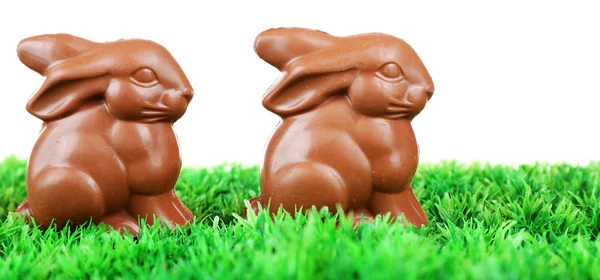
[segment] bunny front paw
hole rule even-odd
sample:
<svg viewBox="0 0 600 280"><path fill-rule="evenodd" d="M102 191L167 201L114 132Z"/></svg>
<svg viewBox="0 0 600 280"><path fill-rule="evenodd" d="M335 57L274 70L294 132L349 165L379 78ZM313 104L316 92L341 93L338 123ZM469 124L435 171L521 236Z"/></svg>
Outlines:
<svg viewBox="0 0 600 280"><path fill-rule="evenodd" d="M250 199L249 198L249 203L250 207L244 207L243 216L246 218L250 210L252 212L256 215L258 215L260 211L260 208L265 208L266 206L263 202L261 196L257 196ZM259 208L259 204L260 202L260 206Z"/></svg>
<svg viewBox="0 0 600 280"><path fill-rule="evenodd" d="M30 204L28 198L25 198L21 204L15 209L15 213L22 215L24 217L25 221L29 223L31 219Z"/></svg>
<svg viewBox="0 0 600 280"><path fill-rule="evenodd" d="M376 215L380 214L382 215L391 214L392 222L401 217L402 222L406 227L407 223L412 224L418 228L428 223L428 219L422 207L414 194L412 187L411 187L399 193L392 193L374 192L369 202L369 209Z"/></svg>
<svg viewBox="0 0 600 280"><path fill-rule="evenodd" d="M104 216L101 220L101 222L108 226L108 229L112 229L117 231L122 234L126 231L134 236L138 235L140 230L139 228L138 221L131 216L130 214L125 211L121 211L116 213Z"/></svg>
<svg viewBox="0 0 600 280"><path fill-rule="evenodd" d="M194 217L190 210L185 206L177 196L174 190L172 190L162 194L156 195L144 195L132 194L130 198L128 210L135 217L139 216L143 219L145 219L147 224L153 225L155 217L171 228L175 228L177 226L185 226L192 222Z"/></svg>

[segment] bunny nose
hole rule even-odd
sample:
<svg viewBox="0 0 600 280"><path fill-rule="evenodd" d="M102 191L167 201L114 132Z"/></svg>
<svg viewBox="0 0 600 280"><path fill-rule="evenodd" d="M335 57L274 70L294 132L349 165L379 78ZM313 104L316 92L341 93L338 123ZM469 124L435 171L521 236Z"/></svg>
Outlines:
<svg viewBox="0 0 600 280"><path fill-rule="evenodd" d="M423 108L424 108L429 96L429 93L426 88L420 87L421 86L416 86L409 89L407 98L415 108L419 108L419 110Z"/></svg>
<svg viewBox="0 0 600 280"><path fill-rule="evenodd" d="M425 87L425 91L428 97L428 99L432 99L431 98L434 92L434 86L430 84Z"/></svg>
<svg viewBox="0 0 600 280"><path fill-rule="evenodd" d="M190 102L194 94L193 89L191 88L184 88L181 92L182 96L188 101L186 102Z"/></svg>
<svg viewBox="0 0 600 280"><path fill-rule="evenodd" d="M193 92L191 89L177 90L172 89L167 91L162 94L161 99L161 103L169 107L176 107L184 104L185 103L189 103L191 99L193 96ZM185 102L182 100L186 100Z"/></svg>

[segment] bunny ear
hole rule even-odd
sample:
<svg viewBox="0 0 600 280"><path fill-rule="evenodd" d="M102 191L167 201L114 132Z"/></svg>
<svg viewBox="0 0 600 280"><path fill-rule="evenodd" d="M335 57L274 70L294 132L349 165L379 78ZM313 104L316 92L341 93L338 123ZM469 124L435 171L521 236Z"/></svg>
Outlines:
<svg viewBox="0 0 600 280"><path fill-rule="evenodd" d="M58 118L63 117L73 112L90 99L102 95L108 86L109 78L104 76L110 73L112 63L111 59L101 52L76 57L55 64L46 70L48 74L46 79L38 91L32 97L28 103L26 109L33 115L45 121L49 121Z"/></svg>
<svg viewBox="0 0 600 280"><path fill-rule="evenodd" d="M263 99L263 106L269 110L281 116L300 113L320 104L327 99L330 95L350 86L354 81L355 71L360 66L361 50L357 49L346 50L336 47L323 51L312 53L298 58L289 63L285 70L281 79L277 82L268 90ZM303 84L304 90L299 91L304 94L299 94L298 90L291 90L299 83ZM318 76L326 76L327 78L317 80ZM305 84L310 81L313 84ZM308 78L313 78L307 82Z"/></svg>
<svg viewBox="0 0 600 280"><path fill-rule="evenodd" d="M337 37L321 31L301 28L277 28L264 31L255 38L254 49L259 57L276 68L281 71L290 61L298 57L317 51L329 48L335 45Z"/></svg>
<svg viewBox="0 0 600 280"><path fill-rule="evenodd" d="M29 68L43 75L48 67L52 64L62 60L72 58L81 54L97 48L98 44L94 42L68 34L47 34L27 38L21 41L17 47L17 55L21 62Z"/></svg>

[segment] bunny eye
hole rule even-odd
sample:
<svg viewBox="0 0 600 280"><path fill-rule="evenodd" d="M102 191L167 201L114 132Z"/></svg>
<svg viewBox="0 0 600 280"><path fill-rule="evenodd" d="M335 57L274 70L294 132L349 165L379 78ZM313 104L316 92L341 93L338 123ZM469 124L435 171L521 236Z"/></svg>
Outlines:
<svg viewBox="0 0 600 280"><path fill-rule="evenodd" d="M395 63L391 62L386 64L385 64L379 68L377 72L382 76L385 78L392 79L397 79L401 77L402 77L402 71L400 67Z"/></svg>
<svg viewBox="0 0 600 280"><path fill-rule="evenodd" d="M131 77L133 81L145 87L151 86L155 84L158 82L157 77L153 70L152 70L148 68L140 68L133 73Z"/></svg>

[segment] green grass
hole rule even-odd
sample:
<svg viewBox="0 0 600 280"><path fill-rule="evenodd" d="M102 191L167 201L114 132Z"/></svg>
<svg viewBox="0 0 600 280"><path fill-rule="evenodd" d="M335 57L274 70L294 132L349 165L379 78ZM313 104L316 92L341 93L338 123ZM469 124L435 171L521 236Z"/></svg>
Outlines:
<svg viewBox="0 0 600 280"><path fill-rule="evenodd" d="M245 200L257 194L259 186L258 168L231 164L205 169L185 168L176 187L182 199L199 219L191 227L173 232L156 227L145 228L138 240L105 232L101 227L89 226L73 231L63 230L42 232L28 225L10 213L25 196L25 161L9 157L0 166L0 278L20 279L49 277L67 279L126 278L149 279L424 279L600 279L600 242L597 238L600 231L600 162L582 166L538 164L513 167L478 164L459 164L451 162L420 165L414 184L415 191L430 219L430 224L419 230L382 222L364 225L355 230L347 223L336 229L336 215L313 211L294 220L286 215L279 215L273 222L262 213L258 216L239 217Z"/></svg>

